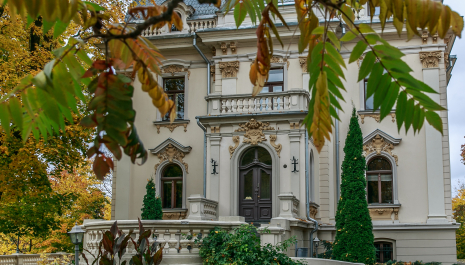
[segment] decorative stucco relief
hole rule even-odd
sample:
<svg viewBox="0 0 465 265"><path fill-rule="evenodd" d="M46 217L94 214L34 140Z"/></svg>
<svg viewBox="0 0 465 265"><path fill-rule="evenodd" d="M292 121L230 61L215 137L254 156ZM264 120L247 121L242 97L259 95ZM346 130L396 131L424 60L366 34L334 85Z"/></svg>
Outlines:
<svg viewBox="0 0 465 265"><path fill-rule="evenodd" d="M163 127L167 128L171 131L169 132L173 132L175 128L182 126L184 127L184 132L187 132L187 123L182 124L176 123L178 124L156 124L157 130L158 135L160 132L160 128Z"/></svg>
<svg viewBox="0 0 465 265"><path fill-rule="evenodd" d="M170 73L173 77L175 73L186 72L187 72L188 76L188 80L190 77L190 71L186 68L185 68L181 65L171 65L161 68L161 73Z"/></svg>
<svg viewBox="0 0 465 265"><path fill-rule="evenodd" d="M227 44L224 42L222 42L220 46L220 47L222 51L223 55L227 55Z"/></svg>
<svg viewBox="0 0 465 265"><path fill-rule="evenodd" d="M423 31L421 38L422 38L422 44L427 44L428 38L429 35L427 31Z"/></svg>
<svg viewBox="0 0 465 265"><path fill-rule="evenodd" d="M244 124L239 124L240 128L234 131L237 132L245 131L243 143L248 143L252 145L256 145L261 142L266 140L263 130L275 130L274 127L270 127L268 122L263 123L256 120L252 118L250 121Z"/></svg>
<svg viewBox="0 0 465 265"><path fill-rule="evenodd" d="M237 77L237 73L239 69L239 61L232 61L228 62L219 62L219 68L222 74L222 78L233 78Z"/></svg>
<svg viewBox="0 0 465 265"><path fill-rule="evenodd" d="M307 57L299 57L299 62L302 69L302 72L307 73Z"/></svg>
<svg viewBox="0 0 465 265"><path fill-rule="evenodd" d="M369 210L370 216L372 220L392 220L392 215L394 212L394 220L398 220L398 214L399 208L370 208Z"/></svg>
<svg viewBox="0 0 465 265"><path fill-rule="evenodd" d="M233 136L232 139L235 144L235 146L229 146L230 158L231 159L240 142L240 137L238 136Z"/></svg>
<svg viewBox="0 0 465 265"><path fill-rule="evenodd" d="M155 165L155 171L157 171L158 166L165 161L173 162L173 160L176 160L183 164L187 174L188 172L188 164L182 160L184 159L185 153L178 149L170 143L161 151L156 154L159 159L159 163Z"/></svg>
<svg viewBox="0 0 465 265"><path fill-rule="evenodd" d="M280 153L282 149L282 145L281 144L277 144L275 143L277 139L277 135L270 135L270 142L271 146L275 149L278 155L278 157L280 157Z"/></svg>
<svg viewBox="0 0 465 265"><path fill-rule="evenodd" d="M419 53L423 68L434 68L439 67L439 60L441 57L441 51L436 51L434 52L421 52Z"/></svg>
<svg viewBox="0 0 465 265"><path fill-rule="evenodd" d="M230 47L232 55L233 54L237 54L237 43L235 42L230 42Z"/></svg>
<svg viewBox="0 0 465 265"><path fill-rule="evenodd" d="M388 142L382 137L378 134L372 139L372 141L371 142L367 142L363 147L365 157L374 152L378 155L380 155L382 151L386 152L394 158L396 162L396 165L398 165L398 156L393 154L392 151L394 149L394 145L393 144Z"/></svg>
<svg viewBox="0 0 465 265"><path fill-rule="evenodd" d="M360 114L361 122L363 125L364 123L364 121L365 117L369 117L374 118L379 124L380 120L380 114L378 113L370 113L368 114ZM391 116L393 124L395 121L395 113L392 113L390 114Z"/></svg>

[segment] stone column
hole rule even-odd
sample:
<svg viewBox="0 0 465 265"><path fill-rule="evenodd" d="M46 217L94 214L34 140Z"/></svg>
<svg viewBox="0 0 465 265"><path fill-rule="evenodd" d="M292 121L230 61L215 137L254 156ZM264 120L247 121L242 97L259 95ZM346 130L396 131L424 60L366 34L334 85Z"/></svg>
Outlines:
<svg viewBox="0 0 465 265"><path fill-rule="evenodd" d="M428 195L428 207L429 211L428 216L427 223L438 223L447 222L445 211L444 189L443 166L442 139L442 134L427 123L425 123L426 153L426 160ZM440 105L439 82L439 61L442 54L439 50L432 52L420 52L420 60L422 61L423 69L423 81L437 92L439 94L428 94L432 99Z"/></svg>
<svg viewBox="0 0 465 265"><path fill-rule="evenodd" d="M239 69L240 62L238 61L231 61L227 62L219 62L219 69L221 72L221 78L222 82L221 89L221 94L225 95L229 95L236 94L237 88L237 73Z"/></svg>
<svg viewBox="0 0 465 265"><path fill-rule="evenodd" d="M221 173L220 172L220 148L222 136L216 135L214 136L210 136L210 161L207 161L208 166L207 167L207 171L210 176L210 199L215 201L219 201L220 178ZM214 166L213 168L213 163L216 163L216 173L218 174L213 174Z"/></svg>
<svg viewBox="0 0 465 265"><path fill-rule="evenodd" d="M294 197L300 198L300 163L305 163L305 161L301 161L300 156L300 143L301 133L299 132L290 132L289 134L290 146L290 159L292 160L294 157L298 163L296 167L297 172L291 172L295 170L294 169L293 161L288 161L290 162L289 167L290 180L291 192L296 196Z"/></svg>

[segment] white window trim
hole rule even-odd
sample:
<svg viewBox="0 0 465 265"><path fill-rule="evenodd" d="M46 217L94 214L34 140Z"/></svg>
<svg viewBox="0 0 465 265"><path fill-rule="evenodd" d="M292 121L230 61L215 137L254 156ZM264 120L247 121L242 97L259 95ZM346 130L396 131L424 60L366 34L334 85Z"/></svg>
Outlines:
<svg viewBox="0 0 465 265"><path fill-rule="evenodd" d="M367 165L371 159L375 157L380 156L387 159L391 164L393 179L393 195L394 203L392 204L376 204L379 205L397 205L399 204L398 195L398 188L397 171L397 167L395 159L389 153L382 151L378 155L375 151L370 154L365 158ZM365 179L366 177L366 171L365 173Z"/></svg>
<svg viewBox="0 0 465 265"><path fill-rule="evenodd" d="M156 195L160 197L162 201L164 199L162 198L161 197L161 188L162 190L161 180L162 174L164 170L167 166L171 164L175 164L179 166L182 170L183 174L182 179L183 183L182 198L182 209L186 209L186 179L187 172L183 164L179 161L175 159L171 162L167 160L166 160L159 165L157 169L156 176L156 184L157 182L156 191ZM168 209L173 210L177 210L180 208L165 208Z"/></svg>
<svg viewBox="0 0 465 265"><path fill-rule="evenodd" d="M170 78L183 77L184 77L184 121L188 121L189 120L188 115L188 105L189 99L188 101L189 91L188 72L180 72L176 73L172 73L174 74L168 73L164 73L159 76L158 77L158 82L162 87L164 91L164 79ZM157 116L156 120L159 121L163 121L160 113L157 109Z"/></svg>

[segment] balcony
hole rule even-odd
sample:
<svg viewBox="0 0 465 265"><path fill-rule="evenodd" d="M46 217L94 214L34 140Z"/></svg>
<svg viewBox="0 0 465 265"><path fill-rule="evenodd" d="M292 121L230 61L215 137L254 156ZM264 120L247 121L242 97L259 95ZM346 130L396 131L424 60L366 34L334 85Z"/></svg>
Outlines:
<svg viewBox="0 0 465 265"><path fill-rule="evenodd" d="M254 97L249 94L238 94L226 95L212 94L206 97L208 103L208 115L229 115L244 114L267 113L303 112L307 111L310 98L309 92L305 90L290 90L282 92L261 93Z"/></svg>

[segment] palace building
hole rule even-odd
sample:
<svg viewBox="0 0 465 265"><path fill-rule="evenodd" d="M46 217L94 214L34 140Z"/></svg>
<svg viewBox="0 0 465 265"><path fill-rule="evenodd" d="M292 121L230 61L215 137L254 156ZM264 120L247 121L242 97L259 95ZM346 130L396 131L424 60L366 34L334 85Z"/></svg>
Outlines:
<svg viewBox="0 0 465 265"><path fill-rule="evenodd" d="M132 220L140 217L146 182L152 176L155 180L157 193L162 199L165 220L177 220L196 216L202 219L215 220L240 216L247 222L284 228L288 236L296 235L302 247L308 247L309 235L316 225L307 216L318 221L319 226L313 237L333 242L335 234L335 213L340 192L341 164L344 158L343 148L347 135L352 107L356 108L364 138L364 150L367 163L367 198L373 225L378 262L393 260L456 263L455 231L460 226L453 218L451 199L450 161L447 111L440 112L444 128L443 135L426 123L417 134L397 130L395 109L381 122L379 111L373 110L373 98L365 98L366 82L357 82L358 72L363 56L356 63L348 64L348 59L355 42L343 43L341 53L347 64L344 101L339 101L345 112L339 111L340 121L335 121L335 130L319 154L302 124L307 114L310 97L306 53L299 55L297 45L299 31L293 36L297 23L294 2L286 0L279 4L279 9L290 26L291 31L277 23L285 48L274 39L274 53L269 79L262 91L255 97L251 97L252 85L249 80L250 66L256 56L256 26L247 18L238 30L235 25L233 12L226 14L220 9L191 0L187 0L175 9L184 22L182 31L166 28L144 31L144 37L153 42L164 56L161 74L154 74L170 98L176 102L177 118L172 124L158 112L136 78L134 104L137 113L136 124L141 139L150 154L145 165L133 165L127 156L117 163L113 183L112 217L116 220ZM426 32L406 43L406 36L399 37L393 25L388 23L382 36L406 55L404 59L414 71L413 76L423 81L439 93L429 95L447 109L447 87L456 58L450 55L456 36L450 32L444 40ZM370 23L366 8L359 11L357 23ZM340 21L331 21L336 34L343 34ZM380 30L379 20L375 16L373 28ZM161 6L164 0L156 0ZM133 19L131 23L141 22Z"/></svg>

